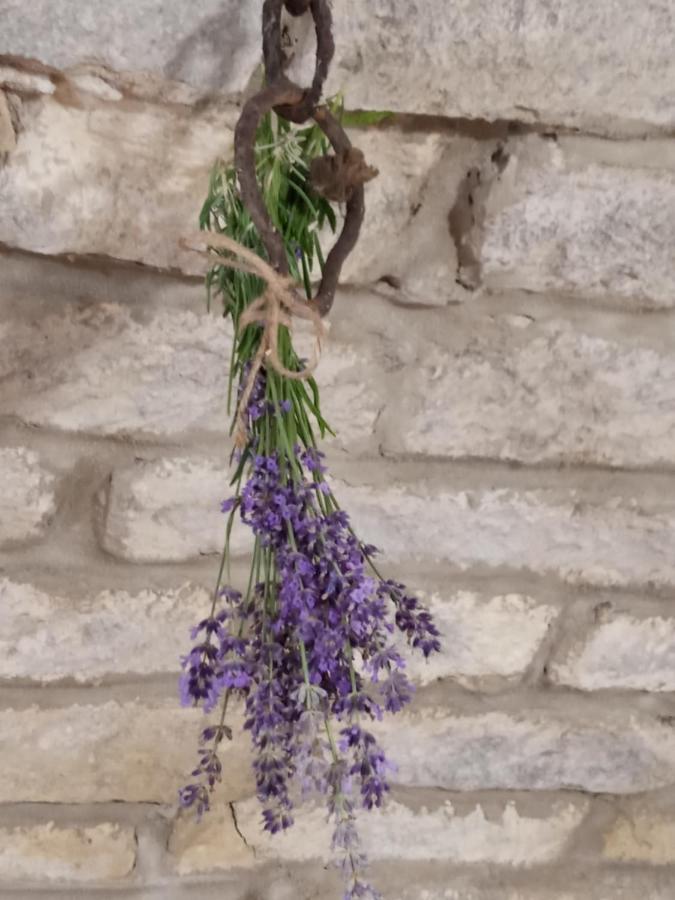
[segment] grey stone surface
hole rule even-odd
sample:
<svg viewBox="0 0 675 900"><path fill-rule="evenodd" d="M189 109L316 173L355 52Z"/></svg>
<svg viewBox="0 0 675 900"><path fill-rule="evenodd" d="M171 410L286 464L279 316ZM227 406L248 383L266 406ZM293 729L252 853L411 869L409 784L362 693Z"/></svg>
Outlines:
<svg viewBox="0 0 675 900"><path fill-rule="evenodd" d="M200 274L205 268L196 255L178 247L179 238L197 227L198 214L207 192L209 174L216 158L231 152L234 111L210 108L197 114L178 106L105 102L92 108L63 105L49 96L24 101L16 147L0 170L0 202L4 211L0 221L0 243L45 254L69 253L102 255Z"/></svg>
<svg viewBox="0 0 675 900"><path fill-rule="evenodd" d="M51 682L61 679L72 679L79 683L94 683L110 676L126 676L178 671L180 658L191 645L189 635L191 627L208 613L211 602L210 591L193 584L178 585L175 589L133 591L112 589L82 594L66 587L61 591L42 590L32 584L0 579L0 677Z"/></svg>
<svg viewBox="0 0 675 900"><path fill-rule="evenodd" d="M670 128L675 121L675 97L664 86L673 83L675 12L668 0L657 0L628 8L621 0L601 0L592 4L577 0L528 3L518 0L496 4L490 0L427 0L411 4L408 0L339 0L335 5L337 55L327 90L343 90L353 107L487 119L511 119L551 125L562 124L592 131L633 133L654 128Z"/></svg>
<svg viewBox="0 0 675 900"><path fill-rule="evenodd" d="M0 711L0 724L3 736L1 753L3 774L0 784L0 803L100 803L111 801L175 803L178 789L189 780L189 773L195 767L198 734L207 722L201 710L181 709L176 700L159 701L145 700L117 702L112 700L100 705L76 705L46 709L35 706ZM246 762L248 755L248 736L243 733L233 742L228 744L223 759L226 772L222 788L222 799L240 799L251 794L251 777Z"/></svg>
<svg viewBox="0 0 675 900"><path fill-rule="evenodd" d="M86 828L64 828L49 824L30 827L0 830L0 876L4 881L19 883L28 881L63 882L77 883L120 880L129 875L134 867L136 856L136 843L133 829L106 823Z"/></svg>
<svg viewBox="0 0 675 900"><path fill-rule="evenodd" d="M351 135L381 175L366 187L367 215L358 248L346 265L318 372L323 411L339 435L326 446L336 493L362 537L383 549L383 572L423 588L442 634L443 652L427 663L411 655L407 669L419 688L411 711L374 725L397 768L389 810L363 816L362 831L376 886L391 900L672 900L675 859L675 731L670 707L675 687L675 622L669 600L675 583L673 474L675 459L675 155L675 8L671 1L476 0L335 0L337 53L327 91L345 90L347 106L414 114ZM299 813L294 830L272 839L261 831L247 736L238 710L231 710L235 741L223 747L224 784L203 822L176 808L176 792L194 769L203 715L178 706L174 676L192 624L206 612L226 522L218 506L229 491L226 382L231 335L218 316L204 314L200 260L177 246L180 235L193 230L214 159L230 157L239 102L260 76L260 0L204 0L200 3L0 0L0 506L0 895L15 897L96 895L97 900L314 900L341 896L337 874L328 870L330 830L320 809ZM290 28L288 48L306 77L307 16ZM235 528L233 582L243 577L248 535ZM304 355L309 337L298 327L295 336Z"/></svg>
<svg viewBox="0 0 675 900"><path fill-rule="evenodd" d="M76 0L31 0L30 4L18 0L1 0L0 17L4 23L0 40L0 54L24 57L63 70L89 65L101 65L121 73L147 74L157 79L186 82L204 93L241 91L246 85L260 60L259 43L261 0L204 0L197 4L168 3L157 0L125 0L111 4L103 0L93 0L84 5Z"/></svg>
<svg viewBox="0 0 675 900"><path fill-rule="evenodd" d="M522 680L558 614L558 610L549 604L537 602L533 597L520 594L494 595L465 590L449 591L421 597L429 606L441 636L442 652L425 660L413 652L408 654L408 672L422 684L428 684L438 679L451 678L469 689L485 689Z"/></svg>
<svg viewBox="0 0 675 900"><path fill-rule="evenodd" d="M491 486L450 485L441 477L409 480L404 467L380 468L376 484L367 481L373 470L360 468L359 475L334 482L337 499L350 513L359 535L380 548L391 561L433 560L449 562L464 569L481 566L556 575L569 581L603 586L641 584L666 586L675 583L675 571L670 550L675 529L675 508L653 491L638 502L631 491L602 493L560 487L520 488L491 478ZM220 551L225 521L218 508L227 491L227 473L223 463L208 458L168 457L158 460L138 460L134 466L117 470L113 475L105 517L103 542L105 549L119 557L135 561L181 561ZM234 528L232 550L235 555L246 551L251 544L245 528Z"/></svg>
<svg viewBox="0 0 675 900"><path fill-rule="evenodd" d="M495 458L529 463L554 462L633 467L675 464L675 334L668 319L653 330L636 330L632 317L624 316L602 323L593 315L569 320L550 318L545 311L522 304L523 314L478 314L453 310L431 323L422 340L413 344L403 333L400 340L410 346L408 364L403 371L396 403L388 404L379 423L385 452L456 458ZM387 330L392 337L397 334L394 323ZM412 315L404 320L412 326Z"/></svg>
<svg viewBox="0 0 675 900"><path fill-rule="evenodd" d="M57 481L54 475L43 466L40 457L33 451L24 447L2 447L0 451L0 545L32 540L42 536L50 519L56 511L56 491Z"/></svg>
<svg viewBox="0 0 675 900"><path fill-rule="evenodd" d="M413 483L397 482L395 472L389 472L389 487L359 483L339 483L336 490L342 504L349 509L358 532L381 549L390 560L442 560L465 569L482 566L555 575L571 582L601 585L672 585L675 581L671 549L675 527L675 509L653 495L638 502L632 493L601 496L578 490L551 488L524 490L498 486L499 478L491 477L491 487L452 488L431 478Z"/></svg>
<svg viewBox="0 0 675 900"><path fill-rule="evenodd" d="M383 131L356 130L351 136L353 141L364 153L368 162L376 166L380 174L365 188L366 215L358 243L346 261L342 273L342 282L352 284L375 284L385 278L389 286L396 285L390 292L399 302L429 306L442 306L467 299L467 292L456 280L458 263L457 250L448 225L448 215L455 201L467 169L482 162L487 148L477 142L439 132L409 131L390 128Z"/></svg>
<svg viewBox="0 0 675 900"><path fill-rule="evenodd" d="M185 309L159 310L153 315L147 310L108 303L65 303L56 311L52 303L42 306L42 315L18 319L8 326L7 341L0 353L0 368L4 381L0 412L17 416L29 425L100 435L172 436L192 431L227 435L227 359L231 346L231 332L221 317L205 315L194 303L186 290ZM2 290L8 305L14 301L9 291Z"/></svg>
<svg viewBox="0 0 675 900"><path fill-rule="evenodd" d="M484 283L494 289L513 287L534 291L555 291L589 300L640 308L673 308L675 293L675 281L672 264L672 248L675 237L675 160L672 153L664 156L661 167L624 166L589 154L584 160L583 140L555 142L535 138L515 144L507 165L488 197L481 259Z"/></svg>
<svg viewBox="0 0 675 900"><path fill-rule="evenodd" d="M435 801L416 810L396 800L389 800L384 809L361 813L357 817L365 851L371 860L399 860L530 866L551 862L560 856L571 837L584 819L588 808L587 801L576 799L549 804L544 812L536 816L512 802L487 811L479 804L467 808L468 803L459 801L460 809L450 800L443 802L435 797ZM332 827L322 807L302 811L294 828L279 836L271 836L261 828L259 803L254 799L235 804L237 826L260 861L277 860L304 862L319 858L329 863ZM217 848L213 846L213 863L217 860Z"/></svg>
<svg viewBox="0 0 675 900"><path fill-rule="evenodd" d="M585 691L609 689L622 689L661 692L675 691L675 621L664 608L661 615L649 615L642 617L611 610L611 601L606 606L600 605L589 616L588 630L573 632L559 649L549 666L550 677L554 683Z"/></svg>
<svg viewBox="0 0 675 900"><path fill-rule="evenodd" d="M580 790L596 793L630 794L667 787L675 782L675 735L672 728L647 715L617 707L603 711L577 708L572 715L549 704L549 708L531 706L519 714L495 711L466 715L450 715L445 709L425 710L385 723L377 728L391 748L391 756L398 766L397 781L402 784L435 786L455 790L497 789L510 790Z"/></svg>
<svg viewBox="0 0 675 900"><path fill-rule="evenodd" d="M6 258L0 280L0 315L6 323L0 354L0 376L3 380L0 414L17 417L26 424L68 432L145 439L219 436L229 445L229 419L227 415L228 368L232 330L220 314L221 299L215 298L211 315L206 313L206 292L200 284L148 276L134 280L133 270L99 272L50 266L47 262L24 259L21 264ZM364 348L367 337L354 330L350 298L342 296L321 355L320 374L324 414L337 434L328 442L355 452L368 447L388 391L386 346L366 356ZM295 328L298 345L308 337Z"/></svg>
<svg viewBox="0 0 675 900"><path fill-rule="evenodd" d="M224 459L221 465L211 460L193 460L186 458L173 458L154 462L139 461L135 467L114 472L105 517L103 545L108 552L135 562L180 561L218 552L225 537L225 517L220 510L220 504L229 494L229 476ZM232 545L235 552L243 552L251 545L241 527L233 530Z"/></svg>

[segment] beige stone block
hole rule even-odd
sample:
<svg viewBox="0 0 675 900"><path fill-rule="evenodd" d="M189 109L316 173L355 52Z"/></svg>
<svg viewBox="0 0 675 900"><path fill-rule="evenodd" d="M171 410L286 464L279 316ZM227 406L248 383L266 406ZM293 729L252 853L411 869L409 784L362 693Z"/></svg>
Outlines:
<svg viewBox="0 0 675 900"><path fill-rule="evenodd" d="M0 802L101 803L111 801L176 803L178 790L190 780L190 771L196 767L199 731L209 722L200 710L181 709L176 701L112 701L99 705L77 705L43 710L35 706L19 709L5 709L0 712L0 732L4 736L0 753ZM248 760L249 736L238 731L235 740L223 748L223 796L232 799L251 795L251 779ZM240 729L241 723L234 715L235 728Z"/></svg>
<svg viewBox="0 0 675 900"><path fill-rule="evenodd" d="M149 0L125 0L111 5L102 0L93 0L84 7L76 0L62 0L57 4L47 0L35 0L28 5L16 0L3 0L5 24L0 42L0 53L29 58L58 69L79 71L84 65L101 66L151 82L176 81L191 84L197 97L213 92L238 92L244 89L260 61L259 39L261 0L255 0L242 4L237 0L205 0L197 6L186 7Z"/></svg>
<svg viewBox="0 0 675 900"><path fill-rule="evenodd" d="M0 241L10 246L45 254L99 254L192 273L202 273L203 265L199 258L178 246L179 237L197 228L199 210L206 196L209 174L216 158L231 153L235 110L209 108L198 114L179 106L111 103L92 108L66 107L48 96L25 100L22 109L22 126L15 150L0 171L0 199L4 213L0 223Z"/></svg>
<svg viewBox="0 0 675 900"><path fill-rule="evenodd" d="M459 591L446 594L438 593L421 597L428 605L441 635L442 651L425 660L416 652L408 652L408 673L423 685L444 678L451 678L468 688L484 688L503 680L514 682L521 680L541 645L551 624L557 618L558 612L554 607L541 603L526 595L514 594L492 596L469 591Z"/></svg>
<svg viewBox="0 0 675 900"><path fill-rule="evenodd" d="M436 332L412 349L396 402L388 404L380 420L386 452L462 458L489 458L529 463L556 463L637 467L671 465L675 459L675 361L667 325L658 335L637 328L627 316L598 328L591 317L571 320L540 318L535 312L535 317L501 315L476 318L448 315L447 321L438 320Z"/></svg>
<svg viewBox="0 0 675 900"><path fill-rule="evenodd" d="M645 811L633 816L621 815L604 836L603 854L605 858L614 862L646 863L653 865L667 865L675 862L675 818Z"/></svg>
<svg viewBox="0 0 675 900"><path fill-rule="evenodd" d="M521 813L515 803L507 803L489 817L480 804L457 811L450 800L432 808L422 807L414 810L401 802L389 801L384 809L359 813L357 824L365 852L370 860L439 861L460 864L482 863L527 867L553 861L562 853L571 835L584 819L587 803L583 801L558 802L550 805L546 814L537 817ZM320 808L298 810L293 828L273 836L262 830L259 804L252 800L236 804L237 824L259 861L279 860L303 862L319 859L327 863L332 857L330 848L332 827L326 820L326 811Z"/></svg>
<svg viewBox="0 0 675 900"><path fill-rule="evenodd" d="M4 544L37 539L43 535L50 519L56 511L56 478L42 464L40 458L34 451L22 447L12 448L0 448L0 544Z"/></svg>
<svg viewBox="0 0 675 900"><path fill-rule="evenodd" d="M343 467L344 477L334 480L335 493L342 506L349 511L359 536L380 548L391 561L409 560L448 561L462 569L483 566L556 575L572 582L584 582L602 586L650 583L664 585L675 583L675 570L670 550L675 530L675 509L657 488L640 487L640 502L635 499L633 482L602 492L595 483L576 490L555 483L537 488L519 487L501 473L490 480L490 487L470 483L470 479L451 479L433 468L425 479L410 478L410 467L378 465L376 469L360 464L352 471ZM173 457L157 461L138 461L136 466L113 473L103 539L105 549L117 556L136 561L181 561L220 551L224 534L224 519L218 507L228 493L226 469L210 458ZM249 530L240 525L233 530L232 552L237 556L251 547Z"/></svg>
<svg viewBox="0 0 675 900"><path fill-rule="evenodd" d="M628 7L620 0L599 0L591 5L580 1L526 4L517 0L496 4L490 0L457 0L450 5L444 0L417 3L412 11L408 0L373 0L366 5L357 0L339 0L334 9L337 52L326 90L343 90L353 108L400 111L474 119L524 121L539 125L566 125L592 132L629 133L671 127L675 119L675 101L665 86L673 83L675 14L669 2ZM303 62L305 80L311 71L311 46ZM309 37L312 32L306 21L296 27Z"/></svg>
<svg viewBox="0 0 675 900"><path fill-rule="evenodd" d="M549 703L548 708L530 703L526 709L516 711L496 709L455 715L442 708L430 708L385 719L376 729L398 769L396 779L399 784L445 788L452 790L579 790L595 793L631 794L670 786L675 776L675 735L672 728L647 715L618 708L587 706L573 710L563 704Z"/></svg>
<svg viewBox="0 0 675 900"><path fill-rule="evenodd" d="M220 502L230 495L229 474L224 461L220 465L213 460L174 457L154 462L140 462L132 468L115 471L113 475L107 507L103 545L108 552L135 562L178 561L218 552L224 542L226 517L220 511ZM243 552L252 543L242 525L233 530L232 545L234 552Z"/></svg>
<svg viewBox="0 0 675 900"><path fill-rule="evenodd" d="M246 843L235 826L232 809L229 804L218 803L198 822L194 816L182 815L175 823L168 846L177 873L182 876L215 870L227 870L232 868L251 867L255 860L254 849Z"/></svg>
<svg viewBox="0 0 675 900"><path fill-rule="evenodd" d="M192 645L189 635L191 627L206 615L211 606L211 593L203 587L188 583L164 590L146 590L135 592L120 590L106 590L81 594L67 589L44 591L31 584L3 578L0 582L0 677L37 680L43 682L72 679L80 683L99 682L111 676L146 675L155 673L178 672L180 658Z"/></svg>
<svg viewBox="0 0 675 900"><path fill-rule="evenodd" d="M510 145L508 164L488 197L481 257L484 284L492 289L515 288L540 292L554 292L631 308L673 308L675 292L672 264L672 248L675 236L675 160L664 157L661 168L628 164L622 165L607 152L583 155L583 139L560 143L533 138Z"/></svg>
<svg viewBox="0 0 675 900"><path fill-rule="evenodd" d="M11 882L67 881L71 883L121 880L131 873L136 860L136 843L134 829L107 823L88 827L61 827L49 822L45 825L0 829L0 879Z"/></svg>
<svg viewBox="0 0 675 900"><path fill-rule="evenodd" d="M644 618L609 611L599 617L600 621L590 625L588 632L576 638L570 637L559 650L549 666L550 679L555 683L581 690L623 689L660 692L675 691L675 620L668 616L648 616Z"/></svg>
<svg viewBox="0 0 675 900"><path fill-rule="evenodd" d="M623 494L550 487L526 490L505 482L499 487L500 475L491 479L491 487L470 486L454 488L442 479L398 483L395 471L382 472L377 484L367 483L368 473L337 484L336 493L345 509L349 510L358 533L381 549L390 560L424 560L447 561L463 569L479 566L552 574L572 582L584 582L598 585L673 584L675 580L671 549L675 527L675 509L666 501L641 489L639 504L633 495L634 485Z"/></svg>
<svg viewBox="0 0 675 900"><path fill-rule="evenodd" d="M137 305L93 300L85 306L64 300L56 312L53 304L45 305L40 315L15 315L17 300L9 284L3 291L6 306L5 341L0 349L0 374L3 379L0 413L17 416L27 424L98 435L178 438L187 432L221 436L228 446L230 418L227 413L228 376L232 331L217 309L211 316L206 313L206 295L186 287L183 308L170 307L154 296L141 311ZM365 356L358 333L344 334L328 338L322 351L319 376L324 414L338 435L328 443L356 451L369 445L379 413L386 400L386 378L381 353ZM38 301L40 288L36 284L33 301ZM306 336L297 333L299 349Z"/></svg>

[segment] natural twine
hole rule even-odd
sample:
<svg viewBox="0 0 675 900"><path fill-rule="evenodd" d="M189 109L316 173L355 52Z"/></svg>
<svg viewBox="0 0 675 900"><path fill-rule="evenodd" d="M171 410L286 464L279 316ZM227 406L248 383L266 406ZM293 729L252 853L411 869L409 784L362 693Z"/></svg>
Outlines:
<svg viewBox="0 0 675 900"><path fill-rule="evenodd" d="M239 318L239 330L255 323L263 325L263 334L238 402L235 445L243 449L247 440L247 407L259 372L263 365L271 367L283 377L295 380L307 380L318 365L322 340L327 332L317 311L304 300L298 298L293 279L288 276L281 276L264 260L252 251L226 235L202 232L180 240L182 245L206 257L211 263L215 262L259 277L265 281L266 287L262 296L252 302ZM309 320L312 324L316 340L312 360L300 371L290 370L283 365L278 352L278 326L290 327L293 316ZM197 249L194 244L205 244L209 247L227 251L231 256L224 260L222 256Z"/></svg>

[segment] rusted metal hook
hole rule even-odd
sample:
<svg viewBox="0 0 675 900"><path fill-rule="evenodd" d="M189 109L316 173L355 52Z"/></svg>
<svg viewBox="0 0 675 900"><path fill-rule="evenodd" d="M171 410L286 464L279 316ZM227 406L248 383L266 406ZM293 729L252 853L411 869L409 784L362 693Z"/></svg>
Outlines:
<svg viewBox="0 0 675 900"><path fill-rule="evenodd" d="M255 139L260 120L271 110L294 123L301 124L312 118L326 135L334 151L337 162L356 154L344 129L327 108L318 105L335 49L332 34L332 18L328 0L265 0L263 7L263 50L267 83L265 87L245 103L235 130L235 160L242 200L265 246L270 263L281 275L288 275L289 268L283 239L272 223L256 178ZM318 292L310 303L322 317L331 309L343 264L357 241L365 211L363 184L377 173L364 164L360 167L344 166L342 190L333 195L346 203L345 220L338 239L327 256ZM311 86L306 90L292 82L284 73L284 58L281 41L281 17L284 6L293 15L298 16L308 11L313 15L317 38L317 49L315 71Z"/></svg>

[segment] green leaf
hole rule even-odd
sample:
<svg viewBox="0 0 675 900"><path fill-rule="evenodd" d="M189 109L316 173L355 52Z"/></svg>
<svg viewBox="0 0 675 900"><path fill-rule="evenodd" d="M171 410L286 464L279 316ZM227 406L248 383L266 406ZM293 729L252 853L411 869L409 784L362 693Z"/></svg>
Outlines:
<svg viewBox="0 0 675 900"><path fill-rule="evenodd" d="M342 118L342 123L345 128L366 128L378 125L390 118L395 114L390 111L362 110L354 110L352 111L344 111Z"/></svg>

